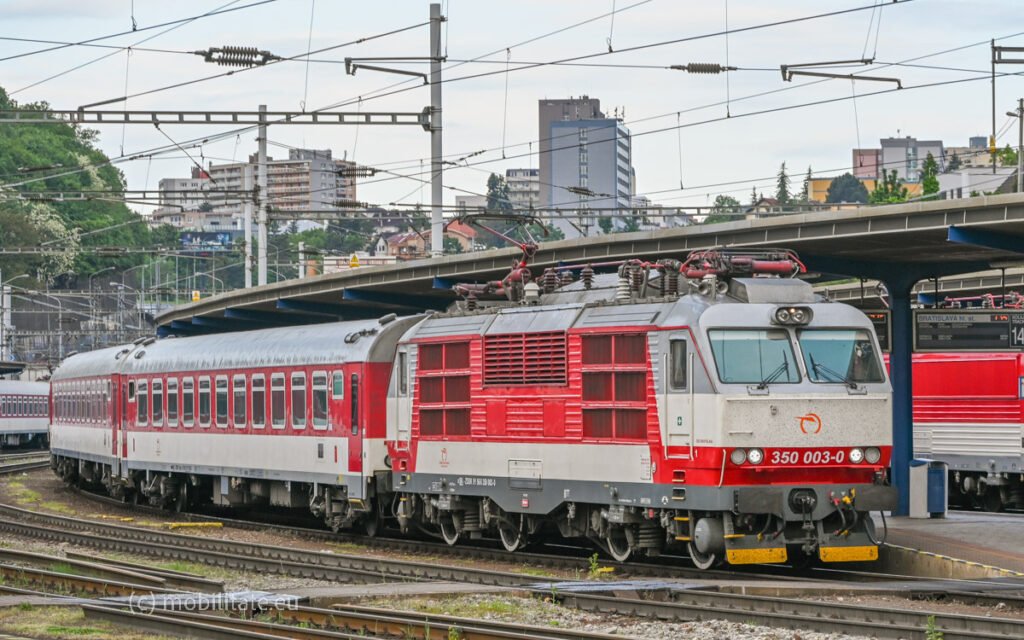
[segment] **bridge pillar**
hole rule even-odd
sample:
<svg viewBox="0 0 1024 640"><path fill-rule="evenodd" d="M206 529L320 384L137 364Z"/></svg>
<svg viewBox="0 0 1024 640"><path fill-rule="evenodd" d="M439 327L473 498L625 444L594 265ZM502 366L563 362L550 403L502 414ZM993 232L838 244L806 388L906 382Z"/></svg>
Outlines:
<svg viewBox="0 0 1024 640"><path fill-rule="evenodd" d="M897 488L899 497L898 506L893 515L909 515L909 474L910 462L913 456L912 345L913 324L911 306L911 291L914 283L906 278L893 278L885 282L890 296L892 339L890 357L890 377L893 389L893 446L890 466L892 485Z"/></svg>

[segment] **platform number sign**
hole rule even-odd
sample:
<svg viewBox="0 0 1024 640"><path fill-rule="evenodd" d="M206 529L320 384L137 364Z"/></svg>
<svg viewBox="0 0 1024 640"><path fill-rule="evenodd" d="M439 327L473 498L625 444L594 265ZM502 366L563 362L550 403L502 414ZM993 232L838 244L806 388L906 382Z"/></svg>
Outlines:
<svg viewBox="0 0 1024 640"><path fill-rule="evenodd" d="M981 310L962 309L958 310L919 310L914 312L914 351L1013 351L1024 350L1024 311L991 309Z"/></svg>
<svg viewBox="0 0 1024 640"><path fill-rule="evenodd" d="M1013 348L1024 349L1024 314L1020 313L1015 313L1010 315L1010 346Z"/></svg>

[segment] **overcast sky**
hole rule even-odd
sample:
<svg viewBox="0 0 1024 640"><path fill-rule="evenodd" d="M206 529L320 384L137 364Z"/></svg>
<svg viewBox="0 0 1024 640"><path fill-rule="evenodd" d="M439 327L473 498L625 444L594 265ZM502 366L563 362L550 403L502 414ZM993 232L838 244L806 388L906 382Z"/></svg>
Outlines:
<svg viewBox="0 0 1024 640"><path fill-rule="evenodd" d="M724 192L746 201L752 186L769 193L779 164L785 161L796 184L811 165L817 174L836 175L851 163L851 147L877 147L879 138L901 135L966 146L968 137L990 133L989 39L1008 46L1024 46L1020 0L914 0L871 10L872 0L732 0L470 1L445 2L444 150L451 160L486 150L468 160L475 168L448 168L444 183L471 192L484 193L488 172L536 165L537 99L588 95L599 98L606 113L618 108L632 134L638 192L667 205L705 205ZM344 2L333 0L280 0L186 23L100 40L96 44L157 48L165 52L74 47L0 61L0 84L20 102L46 100L55 108L68 109L227 71L184 52L224 45L252 46L288 57L427 22L429 3L420 1ZM316 62L292 61L130 99L107 108L255 110L260 103L273 110L313 110L339 104L338 110L419 111L429 103L429 89L416 80L366 70L349 77L340 61L346 57L423 56L428 54L429 28L422 26L394 35L313 55ZM138 29L223 8L243 7L258 1L0 0L0 37L79 41L131 30L133 17ZM429 168L429 135L417 127L271 126L269 140L286 145L333 149L335 155L413 175ZM913 64L957 68L949 71L899 65L861 74L901 78L904 90L850 100L851 94L891 90L889 82L782 80L779 65L863 58L889 64L929 55ZM463 80L458 77L516 67L516 62L547 62L609 51L614 50L688 38L692 40L591 58L582 62L606 65L667 65L727 61L741 69L726 76L691 75L666 69L550 66ZM164 156L119 164L131 189L156 188L161 177L187 176L192 163L178 151ZM112 158L169 144L152 126L102 126L99 146ZM370 203L429 202L429 188L409 179L378 180L359 183L359 199ZM199 162L240 160L256 150L255 132L245 132L190 152ZM1006 130L999 142L1015 144L1017 131L1005 114L1024 93L1024 81L1017 75L997 80L997 128ZM178 142L223 133L230 127L165 126L166 133ZM695 38L746 27L863 7L860 11L761 29ZM0 58L54 46L1 40ZM402 82L403 93L372 99L382 88ZM760 115L746 114L828 100L832 102ZM969 78L978 81L915 89L919 85ZM52 79L46 78L103 56L108 57ZM287 148L271 146L271 156L287 156ZM463 191L445 190L447 204ZM488 54L482 63L458 64Z"/></svg>

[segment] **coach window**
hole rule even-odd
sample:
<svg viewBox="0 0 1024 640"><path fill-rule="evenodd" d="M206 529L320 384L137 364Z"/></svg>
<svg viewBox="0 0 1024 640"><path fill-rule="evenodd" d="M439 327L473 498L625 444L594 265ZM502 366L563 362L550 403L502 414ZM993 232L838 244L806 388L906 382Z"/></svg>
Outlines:
<svg viewBox="0 0 1024 640"><path fill-rule="evenodd" d="M305 428L306 420L306 382L304 373L291 373L291 423L294 428L299 429Z"/></svg>
<svg viewBox="0 0 1024 640"><path fill-rule="evenodd" d="M252 424L254 428L262 429L265 425L266 394L265 389L265 375L254 375L252 378L252 408L251 412L252 418Z"/></svg>
<svg viewBox="0 0 1024 640"><path fill-rule="evenodd" d="M327 401L328 395L327 372L313 372L312 377L312 399L313 425L314 429L323 430L327 429L328 423L328 410Z"/></svg>
<svg viewBox="0 0 1024 640"><path fill-rule="evenodd" d="M176 427L178 423L178 380L175 378L169 378L166 383L167 385L167 421L169 427Z"/></svg>
<svg viewBox="0 0 1024 640"><path fill-rule="evenodd" d="M163 425L163 384L162 380L153 380L152 385L152 397L153 403L152 410L153 426L158 427Z"/></svg>
<svg viewBox="0 0 1024 640"><path fill-rule="evenodd" d="M134 381L129 381L127 386L128 388L128 401L131 402L135 401L136 390L136 386Z"/></svg>
<svg viewBox="0 0 1024 640"><path fill-rule="evenodd" d="M148 423L149 405L149 399L147 385L147 381L140 380L137 384L137 423L140 425L145 425Z"/></svg>
<svg viewBox="0 0 1024 640"><path fill-rule="evenodd" d="M670 341L670 377L669 375L670 388L674 390L685 390L687 387L687 341L680 339L674 339Z"/></svg>
<svg viewBox="0 0 1024 640"><path fill-rule="evenodd" d="M284 374L273 374L271 378L271 409L272 427L276 429L282 429L285 425L285 378Z"/></svg>
<svg viewBox="0 0 1024 640"><path fill-rule="evenodd" d="M199 395L199 423L201 427L209 427L211 418L211 382L209 377L203 377L199 379L198 397Z"/></svg>
<svg viewBox="0 0 1024 640"><path fill-rule="evenodd" d="M335 371L332 375L332 399L337 400L344 400L345 392L346 381L344 372L340 371Z"/></svg>
<svg viewBox="0 0 1024 640"><path fill-rule="evenodd" d="M216 379L216 424L217 428L226 428L228 417L228 380L226 376L218 376Z"/></svg>
<svg viewBox="0 0 1024 640"><path fill-rule="evenodd" d="M194 424L195 397L194 399L194 381L190 378L184 378L182 381L182 418L183 426L190 427Z"/></svg>
<svg viewBox="0 0 1024 640"><path fill-rule="evenodd" d="M245 375L235 375L233 379L233 423L236 428L245 428L246 424L246 410L247 406L246 389L246 380Z"/></svg>

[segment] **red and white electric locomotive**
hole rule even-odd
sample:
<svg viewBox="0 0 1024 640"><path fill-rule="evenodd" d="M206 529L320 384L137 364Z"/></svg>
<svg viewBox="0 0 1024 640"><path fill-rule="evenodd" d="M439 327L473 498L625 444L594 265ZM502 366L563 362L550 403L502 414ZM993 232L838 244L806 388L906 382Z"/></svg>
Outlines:
<svg viewBox="0 0 1024 640"><path fill-rule="evenodd" d="M437 533L452 545L464 538L496 537L514 551L545 530L591 539L618 560L684 545L698 566L786 561L813 554L825 561L874 560L878 552L868 511L893 508L896 493L884 483L891 441L891 393L871 324L861 311L815 297L809 285L792 277L803 268L790 251L732 253L709 250L680 261L626 261L612 274L595 275L591 267L550 269L535 282L522 263L500 284L473 291L446 313L153 341L69 358L53 375L55 407L74 389L89 388L99 409L56 412L52 427L53 468L67 479L102 483L113 493L183 508L194 502L308 506L334 528L361 526L374 533L382 520ZM507 294L503 302L476 301L497 289Z"/></svg>

